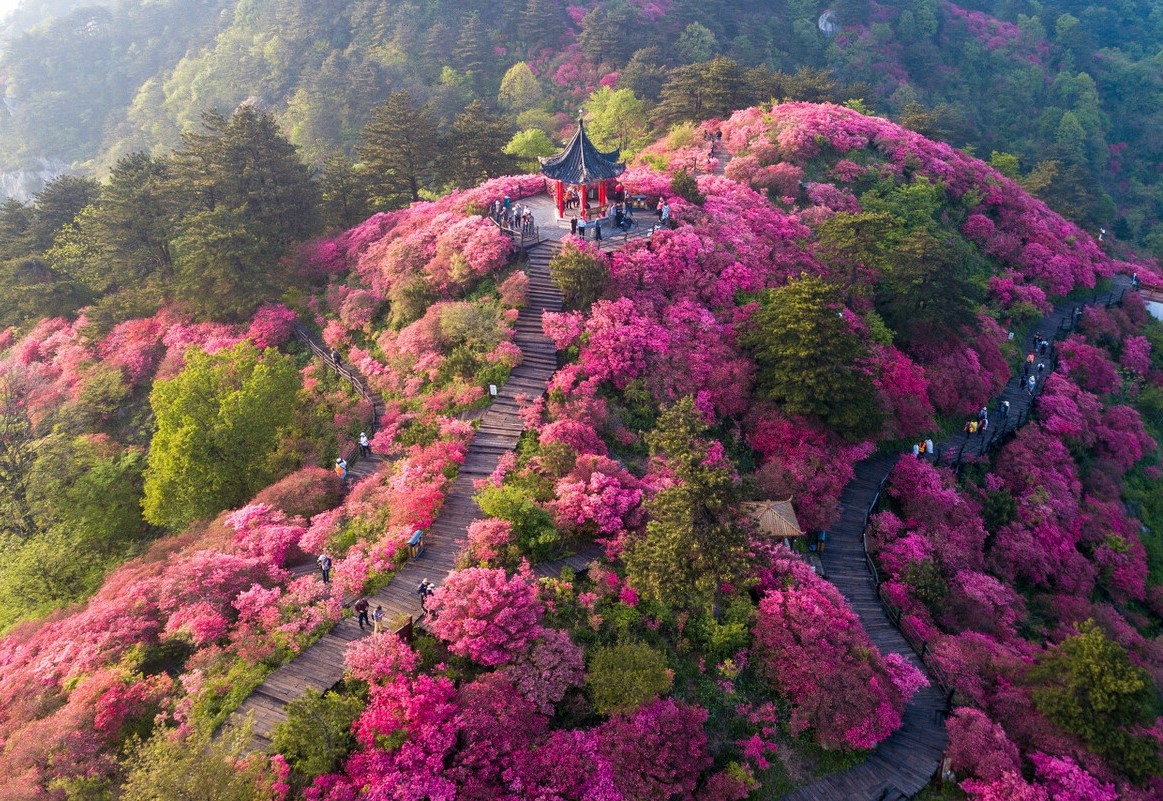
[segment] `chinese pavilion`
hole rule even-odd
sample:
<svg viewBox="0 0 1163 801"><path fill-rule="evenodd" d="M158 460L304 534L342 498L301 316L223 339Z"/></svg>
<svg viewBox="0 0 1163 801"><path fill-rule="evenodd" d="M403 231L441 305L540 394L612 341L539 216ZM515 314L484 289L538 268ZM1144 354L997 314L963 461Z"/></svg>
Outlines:
<svg viewBox="0 0 1163 801"><path fill-rule="evenodd" d="M555 182L554 196L559 218L565 216L566 187L579 187L582 207L581 216L586 217L586 200L590 186L597 184L599 213L604 212L607 201L607 182L625 172L625 163L619 162L620 148L603 154L592 143L585 132L583 119L579 116L577 131L563 151L551 157L539 159L542 165L541 172L545 177Z"/></svg>

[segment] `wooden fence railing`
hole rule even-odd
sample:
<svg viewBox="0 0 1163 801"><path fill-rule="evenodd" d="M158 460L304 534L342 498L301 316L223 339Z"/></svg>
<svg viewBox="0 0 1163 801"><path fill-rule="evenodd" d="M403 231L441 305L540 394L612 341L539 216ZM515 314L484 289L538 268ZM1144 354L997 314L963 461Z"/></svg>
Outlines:
<svg viewBox="0 0 1163 801"><path fill-rule="evenodd" d="M888 596L883 587L879 571L868 547L868 529L871 518L891 474L885 474L865 512L862 539L866 566L872 578L880 603L889 619L900 632L934 679L946 697L946 710L952 707L956 690L943 668L934 659L928 642L911 622L903 616L902 611ZM1028 407L1004 420L1002 424L993 430L987 442L979 451L983 455L1004 445L1026 423L1042 389L1042 384L1038 382ZM1123 302L1127 287L1116 293L1096 294L1088 301L1074 308L1068 319L1061 321L1054 335L1055 340L1061 339L1076 329L1084 308L1101 304L1108 309ZM962 466L965 448L971 440L968 436L955 451L938 447L934 456L937 464L946 464L959 471ZM1043 362L1046 366L1046 375L1053 373L1058 359L1056 346L1052 345Z"/></svg>
<svg viewBox="0 0 1163 801"><path fill-rule="evenodd" d="M374 434L383 411L381 399L366 386L362 376L340 359L336 358L312 332L297 321L294 326L294 332L298 339L305 344L312 353L326 364L348 383L363 400L369 404L371 411L371 419L367 426L366 433L370 436ZM358 448L353 446L352 450L342 455L349 461L353 461Z"/></svg>

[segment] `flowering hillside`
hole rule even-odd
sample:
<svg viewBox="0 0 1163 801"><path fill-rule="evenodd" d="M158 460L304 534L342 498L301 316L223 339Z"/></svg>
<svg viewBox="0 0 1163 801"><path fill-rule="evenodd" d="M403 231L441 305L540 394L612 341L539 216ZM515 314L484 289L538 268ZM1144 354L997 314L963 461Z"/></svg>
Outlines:
<svg viewBox="0 0 1163 801"><path fill-rule="evenodd" d="M622 179L630 192L669 199L673 224L610 254L569 236L549 267L556 282L589 275L589 296L541 321L560 358L545 395L523 405L524 438L475 489L484 518L470 524L458 567L427 602L426 632L407 644L384 632L351 645L342 686L292 702L269 757L252 757L251 797L319 799L734 799L777 794L858 762L901 726L909 700L929 681L904 657L879 653L841 592L742 516L741 501L790 498L809 538L833 525L855 464L874 452L955 430L1020 370L1029 325L1070 291L1095 289L1116 272L1148 269L1110 261L1096 243L988 166L890 123L842 107L788 103L685 130L647 149ZM12 630L0 646L0 797L57 800L105 789L145 800L153 776L181 774L177 744L201 742L263 677L345 613L341 602L390 581L410 531L431 525L474 433L470 413L522 358L512 330L532 277L480 210L504 193L518 199L541 187L517 176L369 219L343 234L303 246L302 271L327 284L306 303L322 335L386 402L371 448L391 462L340 497L317 430L333 428L329 447L344 447L361 410L344 404L318 361L296 373L305 393L320 395L299 411L272 463L299 469L120 567L85 605ZM955 771L972 797L1148 798L1156 791L1159 589L1163 553L1118 498L1157 485L1155 423L1163 394L1162 336L1132 294L1121 308L1088 312L1046 384L1035 420L995 457L958 475L920 460L902 461L872 531L888 597L926 638L957 693L950 731ZM212 354L181 359L169 350L197 334L158 319L124 323L97 346L83 342L84 321L44 321L36 338L8 338L5 360L37 367L40 410L84 395L82 364L108 364L136 388L220 366ZM243 337L267 346L276 313L266 310L248 330L198 330L196 343L248 365ZM530 566L596 544L603 555L585 572L537 580ZM725 174L682 175L717 129L730 152ZM192 775L211 785L237 773L238 758L216 744ZM294 571L305 555L327 550L336 559L332 584ZM1095 677L1119 682L1109 726L1085 712L1102 698Z"/></svg>

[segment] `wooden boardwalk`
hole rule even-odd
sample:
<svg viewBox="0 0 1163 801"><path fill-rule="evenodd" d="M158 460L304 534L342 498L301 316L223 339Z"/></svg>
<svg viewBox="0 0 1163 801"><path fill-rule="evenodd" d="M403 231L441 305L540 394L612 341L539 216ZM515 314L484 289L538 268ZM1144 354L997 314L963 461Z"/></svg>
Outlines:
<svg viewBox="0 0 1163 801"><path fill-rule="evenodd" d="M944 719L947 708L947 697L935 682L918 692L904 712L902 727L879 745L866 762L843 772L827 776L783 797L783 801L887 801L912 797L928 784L939 768L947 740ZM866 632L882 653L900 653L919 669L929 672L879 601L877 579L869 565L864 546L864 533L868 518L893 467L902 456L898 454L877 454L859 463L840 498L841 518L832 529L821 557L828 579L842 592L860 618ZM943 461L978 456L999 445L1027 420L1032 396L1023 388L1024 377L1016 376L1010 380L997 400L1007 399L1011 405L1004 424L995 418L998 402L990 406L992 433L972 435L961 433L938 447ZM1073 328L1080 304L1062 303L1034 329L1048 340ZM1091 302L1108 304L1120 300L1130 279L1117 275L1111 292L1093 298ZM1043 378L1052 372L1051 352Z"/></svg>
<svg viewBox="0 0 1163 801"><path fill-rule="evenodd" d="M491 475L501 455L515 448L523 429L519 411L522 398L539 398L557 367L556 348L542 333L541 320L543 311L561 311L562 297L549 278L548 263L560 247L558 242L543 242L527 251L528 303L517 319L514 338L524 356L483 416L455 481L449 488L436 521L426 532L423 553L400 568L386 587L370 599L371 607L383 606L386 621L423 617L416 589L423 578L439 586L454 567L466 537L465 527L481 514L473 498L473 481ZM309 689L326 690L343 679L346 646L364 636L355 617L342 620L317 642L267 678L238 709L234 719L254 715L254 749L267 750L274 727L286 718L285 706ZM564 561L547 575L557 575L564 566L578 568L576 557ZM365 460L354 463L348 473L358 476Z"/></svg>
<svg viewBox="0 0 1163 801"><path fill-rule="evenodd" d="M561 310L562 297L549 279L548 263L561 245L550 239L528 249L529 302L517 321L515 337L524 357L481 420L456 481L448 491L439 516L426 535L424 554L403 566L385 589L371 599L372 608L382 605L388 618L422 618L416 587L423 577L439 585L454 565L465 539L465 527L481 513L472 498L474 480L491 474L502 454L515 448L522 431L519 397L540 397L557 366L554 346L541 332L541 313ZM823 778L784 797L785 801L889 801L911 797L927 785L938 769L947 741L944 719L948 704L946 694L934 684L919 691L905 711L901 728L880 744L862 765ZM846 597L881 653L899 653L921 670L926 668L880 602L875 574L870 569L863 538L868 516L900 454L878 454L858 464L840 499L841 515L821 556L826 575ZM269 748L272 729L285 718L285 706L309 688L326 690L342 680L346 646L363 636L354 617L342 621L313 646L269 677L234 714L236 718L253 713L256 751ZM971 436L962 433L939 445L938 459L955 464L1000 445L1026 420L1033 396L1025 391L1022 377L1012 377L999 398L1011 402L1006 420L999 420L996 402L990 409L992 432ZM1073 328L1081 304L1063 303L1039 323L1037 331L1048 339ZM555 577L566 567L581 573L601 551L594 546L572 557L535 567L537 577ZM1118 275L1113 291L1090 301L1109 305L1121 297L1130 280ZM622 238L603 243L603 249L615 249L626 240ZM1052 353L1042 378L1053 371Z"/></svg>

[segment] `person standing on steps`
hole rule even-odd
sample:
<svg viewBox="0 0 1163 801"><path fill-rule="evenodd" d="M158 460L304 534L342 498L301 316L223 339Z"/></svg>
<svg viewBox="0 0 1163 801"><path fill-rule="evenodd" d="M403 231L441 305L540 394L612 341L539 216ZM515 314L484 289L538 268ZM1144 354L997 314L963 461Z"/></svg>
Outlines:
<svg viewBox="0 0 1163 801"><path fill-rule="evenodd" d="M1036 385L1036 378L1034 375L1030 375L1027 380L1026 390L1029 395L1033 396L1035 391Z"/></svg>
<svg viewBox="0 0 1163 801"><path fill-rule="evenodd" d="M322 579L325 584L329 583L330 579L330 574L332 567L332 559L325 553L321 553L317 559L317 562L321 570L322 575Z"/></svg>
<svg viewBox="0 0 1163 801"><path fill-rule="evenodd" d="M427 605L428 598L435 592L435 586L425 577L420 583L417 589L418 596L419 594L421 609L427 612Z"/></svg>
<svg viewBox="0 0 1163 801"><path fill-rule="evenodd" d="M1009 401L1003 399L999 401L999 416L1002 418L1003 422L1007 417L1010 406Z"/></svg>
<svg viewBox="0 0 1163 801"><path fill-rule="evenodd" d="M585 240L586 234L587 222L583 214L577 221L577 234L580 239Z"/></svg>
<svg viewBox="0 0 1163 801"><path fill-rule="evenodd" d="M361 457L366 458L371 456L370 442L365 432L361 432L359 436L359 444L361 452Z"/></svg>
<svg viewBox="0 0 1163 801"><path fill-rule="evenodd" d="M660 225L665 228L669 227L670 221L670 210L669 203L663 199L660 211Z"/></svg>
<svg viewBox="0 0 1163 801"><path fill-rule="evenodd" d="M348 475L347 467L348 468L346 460L341 457L336 459L334 471L340 479L344 486L346 486Z"/></svg>
<svg viewBox="0 0 1163 801"><path fill-rule="evenodd" d="M358 615L358 623L361 631L365 630L365 624L370 625L369 614L370 603L366 597L360 597L353 606Z"/></svg>

